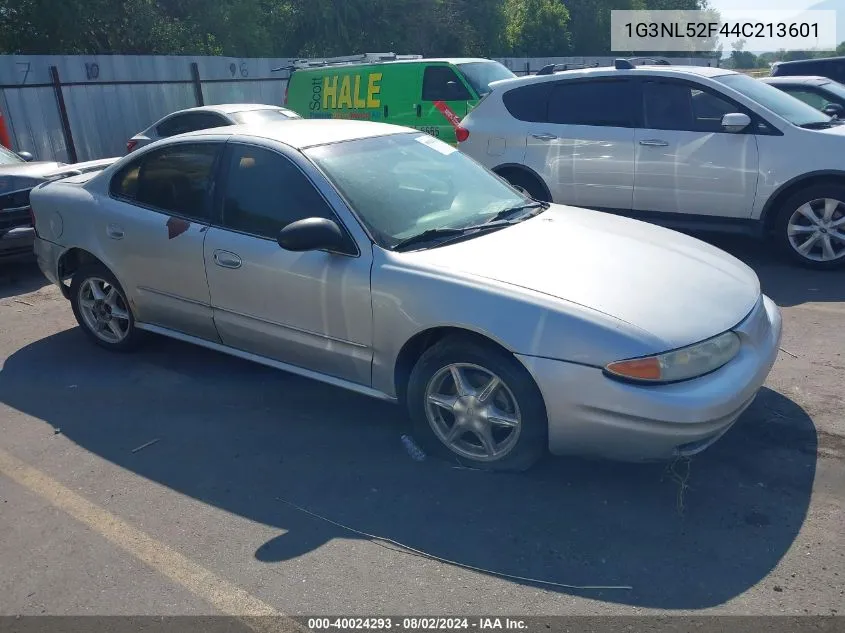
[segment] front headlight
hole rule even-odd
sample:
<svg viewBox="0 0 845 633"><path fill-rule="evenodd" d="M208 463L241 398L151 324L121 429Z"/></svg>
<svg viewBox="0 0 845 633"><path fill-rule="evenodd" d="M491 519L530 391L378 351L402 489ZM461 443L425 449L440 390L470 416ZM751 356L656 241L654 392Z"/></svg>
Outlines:
<svg viewBox="0 0 845 633"><path fill-rule="evenodd" d="M675 382L694 378L716 370L734 358L740 349L740 338L733 332L728 332L693 345L658 355L618 361L608 364L604 369L610 374L621 378L643 382Z"/></svg>

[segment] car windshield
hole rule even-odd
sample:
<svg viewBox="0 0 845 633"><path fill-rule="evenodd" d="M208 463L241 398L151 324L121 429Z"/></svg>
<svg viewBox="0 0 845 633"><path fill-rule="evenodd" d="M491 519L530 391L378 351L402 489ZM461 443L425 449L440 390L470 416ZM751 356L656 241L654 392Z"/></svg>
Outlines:
<svg viewBox="0 0 845 633"><path fill-rule="evenodd" d="M286 120L294 118L301 118L299 115L292 111L280 108L266 109L247 110L233 113L231 115L238 123L245 124L258 124Z"/></svg>
<svg viewBox="0 0 845 633"><path fill-rule="evenodd" d="M0 165L7 165L25 163L22 159L14 153L4 147L0 146Z"/></svg>
<svg viewBox="0 0 845 633"><path fill-rule="evenodd" d="M514 78L516 75L499 62L491 61L475 62L461 63L457 65L477 94L481 97L486 96L490 91L490 83L500 80Z"/></svg>
<svg viewBox="0 0 845 633"><path fill-rule="evenodd" d="M831 118L804 102L768 84L743 74L732 74L716 77L715 80L735 90L796 126L803 126L830 122Z"/></svg>
<svg viewBox="0 0 845 633"><path fill-rule="evenodd" d="M446 143L425 134L411 133L363 139L309 148L305 153L322 171L344 197L381 246L391 248L403 241L427 231L461 229L488 221L501 212L533 202L473 160Z"/></svg>

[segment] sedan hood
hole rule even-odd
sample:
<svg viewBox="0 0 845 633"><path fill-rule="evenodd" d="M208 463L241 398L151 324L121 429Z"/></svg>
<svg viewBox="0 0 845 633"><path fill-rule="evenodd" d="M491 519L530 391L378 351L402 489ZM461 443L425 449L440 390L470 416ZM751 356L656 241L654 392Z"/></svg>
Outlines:
<svg viewBox="0 0 845 633"><path fill-rule="evenodd" d="M692 237L647 223L600 212L553 204L549 210L516 225L471 239L430 249L402 254L418 263L488 279L537 292L610 315L660 339L668 350L695 343L730 329L750 313L760 296L759 280L753 270L729 254Z"/></svg>

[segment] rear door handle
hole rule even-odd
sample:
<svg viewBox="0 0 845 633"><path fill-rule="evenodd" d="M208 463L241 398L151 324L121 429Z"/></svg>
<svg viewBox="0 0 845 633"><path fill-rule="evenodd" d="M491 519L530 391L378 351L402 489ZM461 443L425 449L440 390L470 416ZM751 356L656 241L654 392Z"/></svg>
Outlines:
<svg viewBox="0 0 845 633"><path fill-rule="evenodd" d="M547 133L534 133L530 135L537 140L549 141L559 138L555 135Z"/></svg>
<svg viewBox="0 0 845 633"><path fill-rule="evenodd" d="M658 139L646 139L644 140L640 140L639 143L640 145L645 146L664 147L670 144L666 141Z"/></svg>
<svg viewBox="0 0 845 633"><path fill-rule="evenodd" d="M241 258L237 254L222 250L216 250L213 255L215 263L219 266L226 268L235 269L240 268L242 264Z"/></svg>
<svg viewBox="0 0 845 633"><path fill-rule="evenodd" d="M110 224L107 228L107 235L112 239L118 240L123 239L124 235L123 229L119 226L114 224Z"/></svg>

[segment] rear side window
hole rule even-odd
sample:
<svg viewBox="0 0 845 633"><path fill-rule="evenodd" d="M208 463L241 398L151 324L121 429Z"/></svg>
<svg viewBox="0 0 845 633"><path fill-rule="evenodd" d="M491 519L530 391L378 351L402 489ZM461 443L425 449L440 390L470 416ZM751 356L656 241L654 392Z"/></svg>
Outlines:
<svg viewBox="0 0 845 633"><path fill-rule="evenodd" d="M217 114L209 112L192 112L173 116L157 126L156 131L158 136L164 138L180 134L198 130L230 125L229 121Z"/></svg>
<svg viewBox="0 0 845 633"><path fill-rule="evenodd" d="M423 82L422 99L426 101L466 101L472 98L468 90L451 67L447 66L429 66L425 68Z"/></svg>
<svg viewBox="0 0 845 633"><path fill-rule="evenodd" d="M210 184L219 148L218 143L185 143L171 146L146 154L118 172L111 180L110 191L113 196L144 206L205 222L210 216Z"/></svg>
<svg viewBox="0 0 845 633"><path fill-rule="evenodd" d="M549 82L543 82L529 85L507 91L502 96L503 103L510 114L515 118L522 121L543 123L547 121L549 98L553 84Z"/></svg>
<svg viewBox="0 0 845 633"><path fill-rule="evenodd" d="M558 124L616 127L631 127L634 123L632 104L633 86L629 81L581 81L577 82L555 82L549 99L548 122Z"/></svg>

